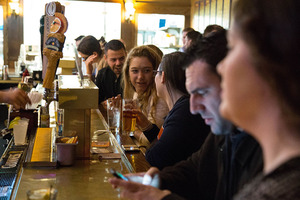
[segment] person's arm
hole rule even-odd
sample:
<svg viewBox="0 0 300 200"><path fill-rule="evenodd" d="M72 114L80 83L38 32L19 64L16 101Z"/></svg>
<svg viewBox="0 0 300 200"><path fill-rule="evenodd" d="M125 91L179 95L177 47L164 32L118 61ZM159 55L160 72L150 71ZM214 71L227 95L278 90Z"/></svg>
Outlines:
<svg viewBox="0 0 300 200"><path fill-rule="evenodd" d="M163 170L159 172L160 182L160 189L165 189L169 190L173 193L175 193L182 197L189 199L195 199L210 200L215 199L216 192L218 183L218 177L220 172L218 167L220 160L220 154L221 150L220 147L224 140L224 136L215 136L211 132L200 149L186 160L180 162L172 166L164 168Z"/></svg>
<svg viewBox="0 0 300 200"><path fill-rule="evenodd" d="M186 159L200 148L209 132L209 127L205 125L203 119L198 115L192 115L189 110L188 98L175 106L170 112L164 123L163 127L163 131L159 140L147 150L146 155L146 159L151 165L162 169L167 166L173 165L178 162L182 160Z"/></svg>
<svg viewBox="0 0 300 200"><path fill-rule="evenodd" d="M151 128L150 129L143 132L146 137L150 143L156 142L157 138L158 135L160 130L155 124L151 124Z"/></svg>
<svg viewBox="0 0 300 200"><path fill-rule="evenodd" d="M144 134L150 143L152 143L155 139L156 141L157 136L159 132L159 128L154 124L152 124L144 114L138 109L133 109L133 112L137 115L136 122L136 123L138 127Z"/></svg>
<svg viewBox="0 0 300 200"><path fill-rule="evenodd" d="M11 88L11 89L3 91L0 91L0 102L2 103L6 103L10 104L14 106L14 108L18 109L22 108L23 109L25 108L26 104L31 104L31 102L29 98L26 93L22 90L18 88Z"/></svg>

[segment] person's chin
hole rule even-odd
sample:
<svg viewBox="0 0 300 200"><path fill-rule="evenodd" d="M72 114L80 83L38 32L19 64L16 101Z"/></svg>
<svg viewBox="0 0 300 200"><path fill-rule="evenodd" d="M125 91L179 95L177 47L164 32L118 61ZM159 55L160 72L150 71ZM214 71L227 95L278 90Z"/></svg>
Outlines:
<svg viewBox="0 0 300 200"><path fill-rule="evenodd" d="M211 127L211 132L215 135L224 135L226 134L222 131L221 131L220 127L217 127L213 125Z"/></svg>

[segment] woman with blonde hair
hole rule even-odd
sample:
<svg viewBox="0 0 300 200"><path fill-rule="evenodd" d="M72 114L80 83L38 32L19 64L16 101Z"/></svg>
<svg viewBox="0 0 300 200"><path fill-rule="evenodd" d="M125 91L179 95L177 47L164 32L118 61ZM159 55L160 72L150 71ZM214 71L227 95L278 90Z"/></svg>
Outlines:
<svg viewBox="0 0 300 200"><path fill-rule="evenodd" d="M157 93L154 80L155 76L154 70L157 70L159 65L161 61L161 57L153 50L146 46L139 46L132 49L129 53L124 64L123 69L123 98L129 98L138 99L140 109L150 122L157 125L159 127L161 127L164 121L164 117L166 116L169 111L168 107L164 100L163 100L157 96ZM142 144L146 145L150 144L140 131L135 131L135 136ZM142 132L144 127L139 127Z"/></svg>

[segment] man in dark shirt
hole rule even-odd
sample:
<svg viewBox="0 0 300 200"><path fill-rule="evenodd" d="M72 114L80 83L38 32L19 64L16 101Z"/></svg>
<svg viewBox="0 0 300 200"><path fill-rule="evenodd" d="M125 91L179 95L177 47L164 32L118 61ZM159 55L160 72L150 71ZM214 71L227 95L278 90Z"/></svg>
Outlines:
<svg viewBox="0 0 300 200"><path fill-rule="evenodd" d="M262 155L261 150L257 142L249 135L235 127L221 116L219 111L219 107L221 100L221 94L220 77L216 71L216 66L225 56L227 52L227 47L226 32L223 30L201 40L196 49L190 49L191 60L186 70L186 87L190 95L190 111L194 114L200 114L207 124L210 125L212 133L208 137L200 150L195 153L185 161L182 161L173 166L167 167L160 171L156 168L151 168L146 174L152 177L158 173L160 180L160 189L145 185L128 181L127 182L115 179L110 179L110 183L123 188L122 195L127 198L134 199L187 199L216 200L230 200L245 183L253 178L256 174L262 170Z"/></svg>
<svg viewBox="0 0 300 200"><path fill-rule="evenodd" d="M95 82L97 86L99 89L99 104L106 100L107 99L119 95L117 94L122 94L121 82L122 70L124 62L126 58L126 52L124 44L119 40L110 40L105 46L104 52L104 56L105 60L108 65L99 71Z"/></svg>

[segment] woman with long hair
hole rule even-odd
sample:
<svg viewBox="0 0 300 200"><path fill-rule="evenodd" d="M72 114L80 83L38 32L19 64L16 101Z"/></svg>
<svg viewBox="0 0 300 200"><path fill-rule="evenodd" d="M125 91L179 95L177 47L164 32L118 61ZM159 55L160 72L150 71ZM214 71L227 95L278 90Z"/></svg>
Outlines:
<svg viewBox="0 0 300 200"><path fill-rule="evenodd" d="M161 57L152 49L147 46L139 46L132 49L129 53L124 64L123 69L123 98L129 98L138 99L139 107L142 112L151 123L155 124L159 127L163 124L164 118L167 114L169 110L164 100L158 97L157 94L154 79L154 70L157 70L161 60ZM140 131L135 131L135 136L142 144L147 146L149 143L142 133L143 129ZM140 129L143 127L139 127Z"/></svg>

